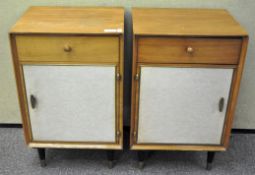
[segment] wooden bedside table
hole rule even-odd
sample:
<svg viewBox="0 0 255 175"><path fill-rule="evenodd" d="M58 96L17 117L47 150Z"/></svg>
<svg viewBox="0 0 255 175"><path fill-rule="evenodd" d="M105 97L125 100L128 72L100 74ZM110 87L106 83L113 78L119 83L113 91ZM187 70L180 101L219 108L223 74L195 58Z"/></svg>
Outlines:
<svg viewBox="0 0 255 175"><path fill-rule="evenodd" d="M208 151L207 166L210 170L215 151L224 151L228 147L234 113L244 64L248 40L248 36L246 32L232 17L226 10L208 9L170 9L132 8L133 22L133 64L131 128L131 150L138 150L138 157L141 168L144 163L144 150L151 150Z"/></svg>
<svg viewBox="0 0 255 175"><path fill-rule="evenodd" d="M123 54L124 12L124 8L116 8L90 7L86 8L58 7L31 7L14 26L11 30L10 37L20 105L26 142L30 148L38 148L42 165L45 165L45 148L66 148L89 149L102 149L109 150L108 155L109 165L112 166L113 154L113 150L121 150L123 146L123 75Z"/></svg>

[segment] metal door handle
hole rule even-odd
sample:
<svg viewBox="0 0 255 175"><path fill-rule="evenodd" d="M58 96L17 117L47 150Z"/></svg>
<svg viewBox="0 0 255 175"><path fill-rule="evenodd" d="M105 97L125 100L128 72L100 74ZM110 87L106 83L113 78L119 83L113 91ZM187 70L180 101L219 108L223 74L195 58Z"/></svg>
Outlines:
<svg viewBox="0 0 255 175"><path fill-rule="evenodd" d="M35 108L37 104L37 100L35 96L34 95L30 95L30 100L32 109L36 109Z"/></svg>
<svg viewBox="0 0 255 175"><path fill-rule="evenodd" d="M224 106L225 100L222 96L219 101L219 107L218 105L219 111L220 112L222 112L224 108Z"/></svg>

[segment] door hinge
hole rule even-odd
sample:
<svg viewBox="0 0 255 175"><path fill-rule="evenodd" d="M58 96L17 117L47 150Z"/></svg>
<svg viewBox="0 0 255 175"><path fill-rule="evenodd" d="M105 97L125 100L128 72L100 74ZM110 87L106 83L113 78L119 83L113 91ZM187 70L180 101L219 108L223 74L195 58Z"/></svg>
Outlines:
<svg viewBox="0 0 255 175"><path fill-rule="evenodd" d="M140 77L139 74L136 74L135 76L135 80L138 81L139 81Z"/></svg>
<svg viewBox="0 0 255 175"><path fill-rule="evenodd" d="M119 131L117 131L116 134L119 139L121 135L121 132Z"/></svg>
<svg viewBox="0 0 255 175"><path fill-rule="evenodd" d="M121 80L121 76L120 73L117 73L116 78L118 81Z"/></svg>
<svg viewBox="0 0 255 175"><path fill-rule="evenodd" d="M116 131L116 139L117 143L119 143L121 139L121 133L118 129L118 131Z"/></svg>
<svg viewBox="0 0 255 175"><path fill-rule="evenodd" d="M133 139L135 143L136 141L137 134L135 130L133 133Z"/></svg>

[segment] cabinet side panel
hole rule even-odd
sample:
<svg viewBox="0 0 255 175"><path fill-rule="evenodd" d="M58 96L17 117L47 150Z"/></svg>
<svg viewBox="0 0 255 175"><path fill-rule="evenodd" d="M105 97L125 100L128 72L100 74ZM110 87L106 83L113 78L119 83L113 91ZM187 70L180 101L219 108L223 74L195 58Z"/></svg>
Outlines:
<svg viewBox="0 0 255 175"><path fill-rule="evenodd" d="M36 99L35 108L33 108L29 104L29 113L32 127L33 141L64 141L87 142L115 142L115 127L116 129L115 118L115 66L41 66L23 65L28 102L31 104L31 94Z"/></svg>
<svg viewBox="0 0 255 175"><path fill-rule="evenodd" d="M177 144L209 144L220 145L227 106L230 87L232 79L233 69L203 68L191 68L141 67L140 94L139 112L138 133L138 143L154 143ZM224 102L225 104L222 112L219 111L219 102L221 98L224 98Z"/></svg>

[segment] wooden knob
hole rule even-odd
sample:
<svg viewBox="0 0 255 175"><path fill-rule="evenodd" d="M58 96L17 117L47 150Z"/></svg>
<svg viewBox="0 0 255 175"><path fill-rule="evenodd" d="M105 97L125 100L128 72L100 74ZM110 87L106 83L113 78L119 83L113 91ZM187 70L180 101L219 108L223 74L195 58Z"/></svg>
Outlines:
<svg viewBox="0 0 255 175"><path fill-rule="evenodd" d="M71 46L67 45L64 46L64 51L67 52L71 52L72 50Z"/></svg>
<svg viewBox="0 0 255 175"><path fill-rule="evenodd" d="M187 52L187 53L191 54L195 51L194 50L190 45L189 48L188 46L186 50Z"/></svg>

